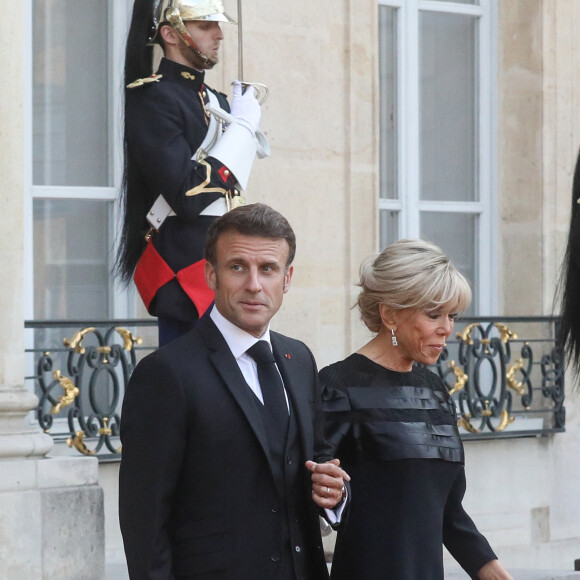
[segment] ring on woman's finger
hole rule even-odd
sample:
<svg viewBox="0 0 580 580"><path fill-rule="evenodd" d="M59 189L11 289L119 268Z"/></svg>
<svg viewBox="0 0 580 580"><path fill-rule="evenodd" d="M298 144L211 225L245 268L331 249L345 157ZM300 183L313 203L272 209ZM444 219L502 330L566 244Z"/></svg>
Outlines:
<svg viewBox="0 0 580 580"><path fill-rule="evenodd" d="M328 495L330 495L330 488L328 487L326 488L327 494Z"/></svg>

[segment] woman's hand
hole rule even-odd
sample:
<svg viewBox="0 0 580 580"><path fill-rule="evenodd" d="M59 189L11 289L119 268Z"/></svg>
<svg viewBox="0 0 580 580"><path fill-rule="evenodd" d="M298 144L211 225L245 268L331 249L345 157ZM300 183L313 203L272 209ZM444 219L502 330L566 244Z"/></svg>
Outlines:
<svg viewBox="0 0 580 580"><path fill-rule="evenodd" d="M307 469L311 472L312 486L312 496L315 503L320 507L324 509L332 509L344 498L345 486L344 481L350 481L350 476L343 470L339 467L340 463L339 459L334 459L324 463L318 463L308 460L305 465Z"/></svg>
<svg viewBox="0 0 580 580"><path fill-rule="evenodd" d="M479 580L513 580L513 578L505 568L501 565L497 559L489 562L480 569L477 576Z"/></svg>

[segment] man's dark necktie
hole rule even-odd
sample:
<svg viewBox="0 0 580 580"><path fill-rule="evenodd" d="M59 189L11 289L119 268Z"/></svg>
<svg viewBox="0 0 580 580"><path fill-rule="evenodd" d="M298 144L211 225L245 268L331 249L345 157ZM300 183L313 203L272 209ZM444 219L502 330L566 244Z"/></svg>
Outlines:
<svg viewBox="0 0 580 580"><path fill-rule="evenodd" d="M245 352L255 360L257 364L258 376L263 398L265 411L271 416L272 421L268 421L266 427L269 432L269 436L276 437L277 441L284 443L286 439L286 435L288 427L289 415L282 381L276 365L272 351L267 341L260 340Z"/></svg>

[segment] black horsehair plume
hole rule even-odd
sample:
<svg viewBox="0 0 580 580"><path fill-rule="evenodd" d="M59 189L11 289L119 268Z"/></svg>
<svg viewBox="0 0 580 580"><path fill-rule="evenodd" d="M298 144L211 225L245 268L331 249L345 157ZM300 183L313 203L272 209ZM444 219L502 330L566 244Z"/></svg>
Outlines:
<svg viewBox="0 0 580 580"><path fill-rule="evenodd" d="M560 306L561 323L557 341L565 348L566 357L575 374L573 384L580 385L580 210L580 154L578 155L574 174L572 188L571 216L567 244L557 287L556 299Z"/></svg>
<svg viewBox="0 0 580 580"><path fill-rule="evenodd" d="M126 284L130 283L137 263L145 246L144 235L144 217L149 207L144 207L138 188L131 186L133 172L127 150L126 136L124 142L124 170L120 196L120 205L123 217L123 224L119 239L119 245L114 268L114 273ZM153 47L147 45L153 30L153 0L135 0L131 22L126 45L124 77L124 86L140 78L148 77L152 74L153 58Z"/></svg>

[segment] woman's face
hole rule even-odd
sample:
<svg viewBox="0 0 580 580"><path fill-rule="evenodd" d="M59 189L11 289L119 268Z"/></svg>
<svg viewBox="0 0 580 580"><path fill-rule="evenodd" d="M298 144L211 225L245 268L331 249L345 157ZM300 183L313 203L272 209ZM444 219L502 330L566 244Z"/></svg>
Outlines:
<svg viewBox="0 0 580 580"><path fill-rule="evenodd" d="M435 363L443 350L446 341L453 330L456 314L445 307L439 309L426 311L427 310L406 309L394 312L394 317L396 326L395 330L398 346L393 349L395 354L405 366L410 365L414 362L430 365Z"/></svg>

